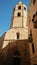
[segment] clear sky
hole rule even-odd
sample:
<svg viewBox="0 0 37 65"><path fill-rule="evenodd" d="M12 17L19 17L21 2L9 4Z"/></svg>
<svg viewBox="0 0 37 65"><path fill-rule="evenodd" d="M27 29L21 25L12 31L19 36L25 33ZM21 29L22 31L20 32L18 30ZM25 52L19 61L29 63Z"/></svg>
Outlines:
<svg viewBox="0 0 37 65"><path fill-rule="evenodd" d="M12 15L14 6L21 0L0 0L0 35L1 37L3 33L9 30L11 22ZM28 7L29 5L30 0L22 0L24 4Z"/></svg>

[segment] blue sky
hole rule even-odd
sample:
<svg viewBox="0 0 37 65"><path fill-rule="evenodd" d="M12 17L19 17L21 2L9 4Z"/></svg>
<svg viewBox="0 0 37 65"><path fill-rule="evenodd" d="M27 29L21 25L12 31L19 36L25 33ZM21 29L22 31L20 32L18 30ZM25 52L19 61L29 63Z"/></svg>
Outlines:
<svg viewBox="0 0 37 65"><path fill-rule="evenodd" d="M0 0L0 35L1 37L3 33L9 30L11 22L12 15L14 6L21 0ZM29 4L30 0L22 0L25 5L27 5L28 8Z"/></svg>

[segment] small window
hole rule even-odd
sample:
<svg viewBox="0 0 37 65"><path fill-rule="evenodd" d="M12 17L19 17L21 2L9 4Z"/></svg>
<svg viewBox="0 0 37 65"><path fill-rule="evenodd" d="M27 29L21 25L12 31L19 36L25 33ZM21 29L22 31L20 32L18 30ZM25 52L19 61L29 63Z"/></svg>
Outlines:
<svg viewBox="0 0 37 65"><path fill-rule="evenodd" d="M36 17L37 15L37 10L36 12Z"/></svg>
<svg viewBox="0 0 37 65"><path fill-rule="evenodd" d="M26 10L25 6L24 9L25 10Z"/></svg>
<svg viewBox="0 0 37 65"><path fill-rule="evenodd" d="M34 13L33 18L35 18L35 14Z"/></svg>
<svg viewBox="0 0 37 65"><path fill-rule="evenodd" d="M34 25L33 23L35 29L36 27L37 29L37 21L35 21Z"/></svg>
<svg viewBox="0 0 37 65"><path fill-rule="evenodd" d="M17 33L17 39L19 39L19 33Z"/></svg>
<svg viewBox="0 0 37 65"><path fill-rule="evenodd" d="M34 53L35 52L34 48L34 44L32 42L32 52Z"/></svg>
<svg viewBox="0 0 37 65"><path fill-rule="evenodd" d="M37 29L37 10L36 12L35 16L36 15L34 20L35 20L34 24L33 24L35 29L36 27Z"/></svg>
<svg viewBox="0 0 37 65"><path fill-rule="evenodd" d="M35 1L37 0L33 0L33 4L35 4Z"/></svg>
<svg viewBox="0 0 37 65"><path fill-rule="evenodd" d="M21 9L21 6L19 6L18 9Z"/></svg>
<svg viewBox="0 0 37 65"><path fill-rule="evenodd" d="M21 14L19 11L17 16L19 16L17 17L21 16Z"/></svg>
<svg viewBox="0 0 37 65"><path fill-rule="evenodd" d="M32 19L32 23L34 20L35 19Z"/></svg>
<svg viewBox="0 0 37 65"><path fill-rule="evenodd" d="M29 42L31 43L33 39L32 38L32 31L30 29L30 33L28 39L29 37Z"/></svg>

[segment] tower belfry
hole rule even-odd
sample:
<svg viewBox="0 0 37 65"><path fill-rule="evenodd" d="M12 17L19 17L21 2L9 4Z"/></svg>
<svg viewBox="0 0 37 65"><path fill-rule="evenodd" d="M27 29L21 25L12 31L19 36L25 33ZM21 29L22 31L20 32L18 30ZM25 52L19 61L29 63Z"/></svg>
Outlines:
<svg viewBox="0 0 37 65"><path fill-rule="evenodd" d="M15 6L12 19L11 26L10 28L17 27L23 27L27 28L28 26L27 25L27 21L26 23L27 19L27 11L26 13L27 8L26 5L22 4L22 1L21 1Z"/></svg>

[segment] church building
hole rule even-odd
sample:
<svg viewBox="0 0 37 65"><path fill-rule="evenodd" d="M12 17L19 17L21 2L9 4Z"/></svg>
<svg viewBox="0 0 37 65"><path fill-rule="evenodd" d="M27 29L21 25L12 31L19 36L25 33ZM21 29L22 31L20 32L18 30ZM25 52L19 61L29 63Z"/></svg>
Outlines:
<svg viewBox="0 0 37 65"><path fill-rule="evenodd" d="M1 36L1 38L0 38L0 63L1 65L37 65L37 8L36 8L36 5L37 5L36 3L37 3L37 0L30 0L30 6L29 6L29 11L27 12L27 8L25 4L24 5L22 1L18 2L18 4L16 4L13 11L13 15L12 14L11 25L10 25L10 29ZM28 14L27 14L28 13Z"/></svg>
<svg viewBox="0 0 37 65"><path fill-rule="evenodd" d="M1 48L2 46L2 60L4 65L30 65L30 58L29 47L28 36L28 32L27 19L27 9L26 5L21 2L23 1L21 1L14 7L13 14L11 22L10 29L1 37L2 41L1 44L2 44Z"/></svg>

